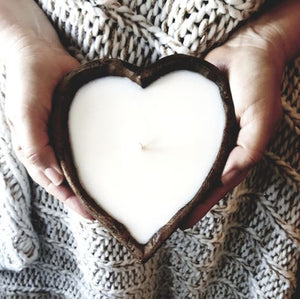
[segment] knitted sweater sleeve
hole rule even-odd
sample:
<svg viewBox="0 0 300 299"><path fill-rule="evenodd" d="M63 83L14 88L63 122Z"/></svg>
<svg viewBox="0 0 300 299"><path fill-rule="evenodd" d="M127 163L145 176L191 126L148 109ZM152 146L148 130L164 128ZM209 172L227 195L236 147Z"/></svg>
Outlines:
<svg viewBox="0 0 300 299"><path fill-rule="evenodd" d="M109 55L124 58L130 62L139 65L152 62L163 56L177 52L201 56L213 46L224 41L232 30L237 27L240 22L250 17L265 1L248 2L246 10L240 1L232 1L231 5L218 1L212 1L207 5L201 5L193 7L182 6L179 1L175 1L173 6L158 2L154 5L143 4L127 1L106 1L102 0L82 1L49 1L35 0L49 17L63 38L68 41L69 50L82 62ZM12 149L9 129L4 116L5 94L5 77L3 68L1 77L0 134L0 204L0 269L6 269L19 270L36 259L38 252L38 239L30 219L31 207L31 195L30 179L25 169L17 159ZM186 18L183 24L176 24L177 14L182 14L190 10L190 16ZM93 19L98 25L98 31L94 32L97 26L91 27L91 23L83 22L83 20ZM109 38L110 28L118 28L114 38ZM217 22L217 17L225 16L222 24ZM146 33L148 40L141 41ZM126 46L122 44L126 36ZM139 10L139 18L135 17ZM110 48L110 54L106 51ZM202 35L201 39L196 37Z"/></svg>
<svg viewBox="0 0 300 299"><path fill-rule="evenodd" d="M12 151L9 129L3 116L5 92L5 75L0 77L0 270L7 269L21 272L0 271L0 298L3 291L6 298L11 294L43 291L69 298L195 298L289 298L296 282L297 259L299 255L299 220L300 210L299 189L300 179L299 140L300 58L287 67L282 83L282 100L284 112L282 123L264 158L243 184L221 201L192 229L184 231L177 230L155 256L145 265L137 264L126 250L97 223L86 223L64 211L62 204L51 197L44 191L42 198ZM230 32L260 8L264 1L238 0L185 1L179 0L149 1L125 0L70 0L66 1L36 0L65 40L68 50L82 62L104 57L117 57L138 65L143 65L175 52L200 56L216 45L225 41Z"/></svg>
<svg viewBox="0 0 300 299"><path fill-rule="evenodd" d="M194 13L185 21L186 26L181 26L176 29L175 19L178 13L192 8L183 8L177 0L173 6L163 5L161 13L156 15L159 4L150 7L146 15L145 5L131 4L127 1L72 1L67 4L63 1L46 1L36 0L65 40L68 40L69 50L82 62L95 59L107 55L107 49L111 49L111 56L125 57L130 62L138 65L155 61L160 57L176 52L201 55L214 45L225 40L229 33L242 21L247 18L260 7L263 2L250 3L244 12L238 1L229 5L212 2L208 5L193 9ZM0 104L0 187L0 269L20 270L37 258L39 245L37 236L31 222L31 201L32 197L30 179L24 167L17 159L12 149L10 132L4 116L5 102L5 73L3 68L0 80L1 85ZM93 30L86 22L81 22L85 18L78 18L78 13L83 17L99 20L99 31L95 40ZM227 14L223 26L219 26L215 20L216 16ZM118 27L115 38L108 38L109 27ZM140 40L147 30L147 41L141 43ZM126 35L128 38L126 48L121 42ZM171 24L168 31L164 30L166 21ZM135 19L137 10L140 11L139 19ZM194 38L201 33L202 39ZM131 27L136 29L132 35ZM211 15L208 20L205 15ZM126 20L126 27L122 22ZM196 53L192 48L197 48ZM145 61L144 57L148 57Z"/></svg>
<svg viewBox="0 0 300 299"><path fill-rule="evenodd" d="M28 176L24 167L17 159L12 149L10 133L4 114L5 84L5 69L2 67L0 81L0 171L0 270L5 269L19 271L37 258L39 245L37 236L34 230L30 219L31 205L31 191Z"/></svg>

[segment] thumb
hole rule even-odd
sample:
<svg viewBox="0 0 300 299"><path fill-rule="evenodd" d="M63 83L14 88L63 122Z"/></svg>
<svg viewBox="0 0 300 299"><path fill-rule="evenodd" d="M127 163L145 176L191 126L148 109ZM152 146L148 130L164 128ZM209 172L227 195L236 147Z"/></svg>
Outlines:
<svg viewBox="0 0 300 299"><path fill-rule="evenodd" d="M22 104L18 109L11 111L11 107L7 111L7 115L12 133L13 147L17 156L27 169L29 173L36 182L44 187L48 183L48 179L57 186L61 184L63 180L63 176L59 166L58 165L54 152L49 142L47 122L48 118L48 111L40 111L44 110L36 104L34 108L28 108Z"/></svg>

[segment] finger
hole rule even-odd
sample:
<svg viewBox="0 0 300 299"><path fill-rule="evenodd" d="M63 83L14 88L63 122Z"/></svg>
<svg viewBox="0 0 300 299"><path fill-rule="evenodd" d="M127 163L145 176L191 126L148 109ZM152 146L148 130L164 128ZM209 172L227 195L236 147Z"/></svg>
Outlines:
<svg viewBox="0 0 300 299"><path fill-rule="evenodd" d="M271 98L262 98L253 102L242 114L239 118L240 129L237 140L237 145L231 152L224 169L223 174L223 180L229 181L224 176L231 172L230 177L239 176L240 172L248 170L261 160L266 148L278 126L280 123L282 110L281 107L279 93L279 89L276 93L276 87L267 95ZM253 94L252 97L259 97L259 95Z"/></svg>
<svg viewBox="0 0 300 299"><path fill-rule="evenodd" d="M56 185L60 185L63 180L63 176L57 161L53 150L49 143L49 140L47 126L43 118L47 119L47 112L41 113L37 111L30 111L29 109L25 109L22 113L18 112L12 113L8 113L10 121L12 125L14 143L17 143L18 147L14 146L18 156L24 164L33 166L46 175L50 181Z"/></svg>
<svg viewBox="0 0 300 299"><path fill-rule="evenodd" d="M54 196L64 203L64 205L68 207L83 217L89 219L94 219L86 210L82 204L79 200L68 187L63 185L57 186L50 182L45 188L47 192L48 192Z"/></svg>
<svg viewBox="0 0 300 299"><path fill-rule="evenodd" d="M84 207L78 199L71 190L71 189L63 184L58 185L52 182L49 178L45 173L45 172L41 170L33 164L30 163L30 160L26 159L26 158L22 152L22 148L18 143L15 137L14 133L12 133L12 144L15 152L18 158L25 167L33 180L56 198L63 202L67 206L85 218L90 219L94 218L86 211Z"/></svg>
<svg viewBox="0 0 300 299"><path fill-rule="evenodd" d="M52 183L44 173L37 168L32 166L31 164L27 164L28 162L27 160L23 160L23 156L20 156L20 161L23 163L32 179L49 193L59 200L63 202L66 206L70 208L79 214L83 217L89 219L93 219L93 217L86 211L84 207L69 187L64 184L61 184L58 186ZM17 151L17 156L20 151L21 150Z"/></svg>
<svg viewBox="0 0 300 299"><path fill-rule="evenodd" d="M229 179L226 183L208 193L205 198L203 198L196 208L193 209L185 218L180 225L181 228L184 229L190 228L195 225L198 221L204 217L214 205L218 203L219 199L220 200L246 176L246 172L241 172L239 177L235 177L235 179Z"/></svg>

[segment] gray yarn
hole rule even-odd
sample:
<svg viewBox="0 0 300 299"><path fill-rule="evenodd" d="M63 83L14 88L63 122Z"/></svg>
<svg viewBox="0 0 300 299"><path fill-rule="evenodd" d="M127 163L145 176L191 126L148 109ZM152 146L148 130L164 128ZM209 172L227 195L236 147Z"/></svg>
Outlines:
<svg viewBox="0 0 300 299"><path fill-rule="evenodd" d="M154 257L144 265L138 264L127 250L96 222L88 221L68 210L57 200L30 180L24 168L17 160L12 150L9 130L4 117L5 93L5 76L0 81L0 283L0 297L69 298L290 298L296 283L297 260L299 256L300 231L300 161L299 157L300 137L300 58L287 66L282 83L283 120L263 159L240 186L214 206L208 214L191 229L183 231L179 229L171 236ZM196 1L171 0L147 1L137 0L129 1L39 0L38 2L61 34L70 52L83 62L106 56L121 58L137 65L147 64L174 52L192 54L200 56L216 44L224 41L233 29L259 9L263 1L230 0Z"/></svg>

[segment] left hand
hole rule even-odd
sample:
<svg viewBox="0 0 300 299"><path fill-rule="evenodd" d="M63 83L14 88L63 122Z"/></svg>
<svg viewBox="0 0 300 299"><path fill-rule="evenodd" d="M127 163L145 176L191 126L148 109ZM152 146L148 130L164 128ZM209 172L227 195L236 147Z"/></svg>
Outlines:
<svg viewBox="0 0 300 299"><path fill-rule="evenodd" d="M276 46L275 40L270 38L273 34L272 30L263 36L260 36L252 26L249 26L237 33L224 45L214 49L207 55L205 59L216 66L228 75L229 83L235 108L235 115L240 128L237 140L236 146L231 152L228 159L221 178L222 186L213 191L206 200L203 201L190 215L182 227L189 227L193 225L215 204L229 191L243 180L246 176L250 168L258 162L262 157L266 147L274 133L281 119L282 107L281 108L280 87L285 61L284 56L281 52L281 48Z"/></svg>

